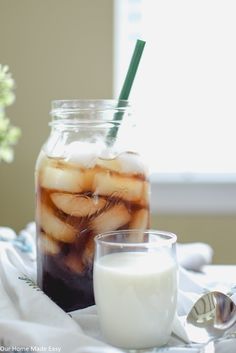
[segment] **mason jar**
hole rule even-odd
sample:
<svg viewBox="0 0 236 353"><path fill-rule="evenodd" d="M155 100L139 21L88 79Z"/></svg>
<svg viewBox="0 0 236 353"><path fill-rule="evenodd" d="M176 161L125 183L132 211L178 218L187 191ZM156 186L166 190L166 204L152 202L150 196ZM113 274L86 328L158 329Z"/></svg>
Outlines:
<svg viewBox="0 0 236 353"><path fill-rule="evenodd" d="M36 165L36 214L37 236L37 281L40 288L65 311L70 311L86 307L94 304L93 283L93 263L95 244L93 239L96 235L104 232L125 229L138 229L143 230L149 228L149 181L147 168L139 150L142 144L136 135L128 101L104 100L58 100L52 102L52 111L51 132L38 157Z"/></svg>

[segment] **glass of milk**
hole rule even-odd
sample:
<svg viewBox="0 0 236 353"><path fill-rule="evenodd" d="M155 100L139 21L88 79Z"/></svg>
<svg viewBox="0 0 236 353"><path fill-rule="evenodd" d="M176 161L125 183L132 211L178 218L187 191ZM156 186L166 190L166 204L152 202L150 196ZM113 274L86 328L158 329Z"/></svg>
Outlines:
<svg viewBox="0 0 236 353"><path fill-rule="evenodd" d="M94 292L100 325L104 339L112 345L127 349L140 349L163 346L168 342L172 331L172 326L176 309L177 295L177 267L175 249L177 238L175 234L163 231L130 229L128 230L118 230L104 233L95 237L96 247L94 265Z"/></svg>

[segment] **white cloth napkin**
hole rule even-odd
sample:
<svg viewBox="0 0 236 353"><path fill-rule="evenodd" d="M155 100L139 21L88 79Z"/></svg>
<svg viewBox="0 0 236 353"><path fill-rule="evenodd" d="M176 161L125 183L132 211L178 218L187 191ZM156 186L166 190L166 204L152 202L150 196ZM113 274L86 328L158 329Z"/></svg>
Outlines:
<svg viewBox="0 0 236 353"><path fill-rule="evenodd" d="M211 263L213 254L213 250L208 244L202 243L195 243L179 244L178 242L177 247L177 255L179 264L186 269L194 271L199 271L203 266Z"/></svg>
<svg viewBox="0 0 236 353"><path fill-rule="evenodd" d="M10 228L0 228L0 351L26 351L34 351L72 353L117 353L123 351L110 346L103 342L99 329L98 319L95 306L75 311L68 315L49 299L35 284L36 270L35 257L35 225L31 224L17 236ZM176 335L187 341L188 338L182 321L194 302L204 289L205 284L196 281L187 270L180 266L179 284L178 315L175 320L173 330ZM212 249L205 244L178 245L177 251L180 262L188 268L200 269L202 265L210 263L212 255ZM200 352L200 346L186 347L170 347L179 345L180 341L172 336L168 347L161 348L158 352L183 353L188 353ZM227 340L225 344L216 344L216 353L236 353L236 340ZM147 352L154 352L154 350L147 350Z"/></svg>

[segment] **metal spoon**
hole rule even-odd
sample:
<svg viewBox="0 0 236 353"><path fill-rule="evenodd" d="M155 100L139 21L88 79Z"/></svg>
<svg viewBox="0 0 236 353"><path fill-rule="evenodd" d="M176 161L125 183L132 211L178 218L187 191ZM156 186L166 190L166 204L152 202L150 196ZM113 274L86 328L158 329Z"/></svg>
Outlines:
<svg viewBox="0 0 236 353"><path fill-rule="evenodd" d="M188 334L189 338L192 342L201 343L206 343L213 339L221 337L236 323L236 306L229 296L217 291L213 291L205 294L199 298L192 308L187 316L186 323L185 327Z"/></svg>

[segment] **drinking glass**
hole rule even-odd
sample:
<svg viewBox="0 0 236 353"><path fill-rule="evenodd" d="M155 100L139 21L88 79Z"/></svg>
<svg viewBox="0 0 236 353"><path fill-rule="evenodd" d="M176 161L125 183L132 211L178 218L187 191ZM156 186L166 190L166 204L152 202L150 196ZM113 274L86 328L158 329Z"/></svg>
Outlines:
<svg viewBox="0 0 236 353"><path fill-rule="evenodd" d="M96 247L94 265L94 291L100 325L105 340L115 346L127 349L141 349L161 346L166 344L170 337L176 308L177 296L177 267L175 246L177 238L175 234L166 231L152 230L129 229L106 232L95 237Z"/></svg>

